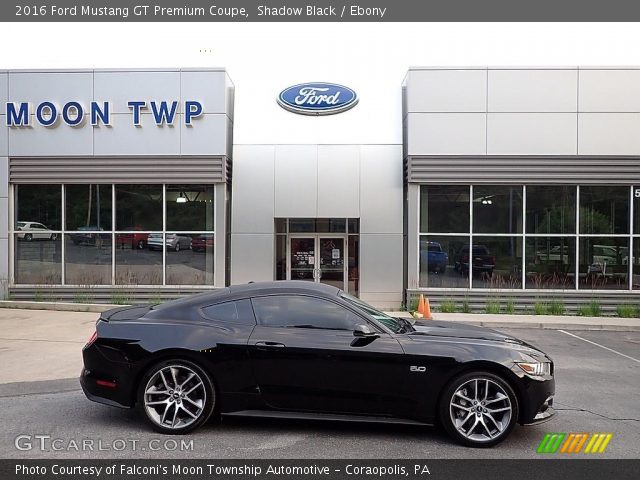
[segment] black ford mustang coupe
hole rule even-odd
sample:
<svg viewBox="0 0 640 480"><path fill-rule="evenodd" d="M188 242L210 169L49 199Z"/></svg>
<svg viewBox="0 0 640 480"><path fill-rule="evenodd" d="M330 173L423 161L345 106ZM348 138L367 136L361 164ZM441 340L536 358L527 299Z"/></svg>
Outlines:
<svg viewBox="0 0 640 480"><path fill-rule="evenodd" d="M79 380L88 399L119 407L140 407L153 428L163 433L185 433L199 427L213 415L259 416L429 424L439 422L456 441L469 446L489 447L505 439L516 423L529 424L545 421L553 415L554 376L552 360L540 350L517 339L489 329L450 322L432 321L413 322L387 315L340 290L329 286L299 281L255 283L216 290L154 306L136 306L113 309L100 315L95 332L83 349L84 367Z"/></svg>

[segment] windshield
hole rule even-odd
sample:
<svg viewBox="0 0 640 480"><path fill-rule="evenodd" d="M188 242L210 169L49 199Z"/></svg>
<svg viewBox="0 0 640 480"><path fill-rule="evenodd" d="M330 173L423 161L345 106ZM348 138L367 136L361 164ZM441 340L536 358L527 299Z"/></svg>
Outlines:
<svg viewBox="0 0 640 480"><path fill-rule="evenodd" d="M343 299L355 306L369 315L382 324L394 333L401 333L405 331L409 328L407 324L399 319L391 317L367 304L361 300L345 292L341 292L340 295Z"/></svg>

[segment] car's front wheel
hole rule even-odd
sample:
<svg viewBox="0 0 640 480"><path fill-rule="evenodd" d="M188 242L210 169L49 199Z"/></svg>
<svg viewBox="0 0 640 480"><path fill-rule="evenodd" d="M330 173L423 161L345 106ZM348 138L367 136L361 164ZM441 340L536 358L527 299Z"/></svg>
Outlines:
<svg viewBox="0 0 640 480"><path fill-rule="evenodd" d="M493 373L478 371L461 375L452 380L445 389L439 407L440 420L444 428L451 437L459 443L474 447L491 447L503 441L509 434L517 421L519 408L516 394L508 383Z"/></svg>
<svg viewBox="0 0 640 480"><path fill-rule="evenodd" d="M197 428L207 421L214 411L216 400L214 385L209 375L197 365L189 361L176 359L161 362L152 367L146 374L141 381L138 395L139 405L143 408L146 418L156 431L167 434L184 434Z"/></svg>

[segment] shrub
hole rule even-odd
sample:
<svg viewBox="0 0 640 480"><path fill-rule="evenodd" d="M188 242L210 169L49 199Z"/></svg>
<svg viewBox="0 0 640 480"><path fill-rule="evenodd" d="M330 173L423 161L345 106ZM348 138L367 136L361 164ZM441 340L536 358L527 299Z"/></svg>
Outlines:
<svg viewBox="0 0 640 480"><path fill-rule="evenodd" d="M163 300L158 296L157 296L150 299L149 303L153 305L157 305L163 302Z"/></svg>
<svg viewBox="0 0 640 480"><path fill-rule="evenodd" d="M560 300L557 299L552 301L549 308L549 312L553 315L563 315L566 313L566 309L564 303Z"/></svg>
<svg viewBox="0 0 640 480"><path fill-rule="evenodd" d="M599 301L594 299L590 303L586 305L582 305L578 308L577 312L579 316L601 316L602 312L601 310L601 306Z"/></svg>
<svg viewBox="0 0 640 480"><path fill-rule="evenodd" d="M616 308L616 312L618 317L627 318L637 317L639 313L639 308L633 305L625 304L623 305L618 305Z"/></svg>
<svg viewBox="0 0 640 480"><path fill-rule="evenodd" d="M497 300L488 300L486 303L485 308L485 312L488 314L499 314L500 312L500 302Z"/></svg>
<svg viewBox="0 0 640 480"><path fill-rule="evenodd" d="M549 306L545 303L537 301L534 304L533 310L535 315L547 315L549 312Z"/></svg>
<svg viewBox="0 0 640 480"><path fill-rule="evenodd" d="M459 309L460 312L465 313L471 313L471 307L469 302L468 299L465 299L462 303L460 308Z"/></svg>
<svg viewBox="0 0 640 480"><path fill-rule="evenodd" d="M515 302L511 299L509 299L506 304L504 309L504 313L512 315L515 313Z"/></svg>
<svg viewBox="0 0 640 480"><path fill-rule="evenodd" d="M125 305L130 303L130 299L129 295L125 292L114 292L111 296L110 303L116 305Z"/></svg>
<svg viewBox="0 0 640 480"><path fill-rule="evenodd" d="M454 313L455 311L455 305L453 301L451 300L445 300L447 301L443 301L440 305L440 311L443 313Z"/></svg>
<svg viewBox="0 0 640 480"><path fill-rule="evenodd" d="M412 296L410 300L410 305L409 310L410 312L414 312L417 311L418 304L419 302L419 298L415 296Z"/></svg>
<svg viewBox="0 0 640 480"><path fill-rule="evenodd" d="M92 303L93 301L93 297L88 293L83 292L79 292L74 295L74 300L73 298L74 303Z"/></svg>

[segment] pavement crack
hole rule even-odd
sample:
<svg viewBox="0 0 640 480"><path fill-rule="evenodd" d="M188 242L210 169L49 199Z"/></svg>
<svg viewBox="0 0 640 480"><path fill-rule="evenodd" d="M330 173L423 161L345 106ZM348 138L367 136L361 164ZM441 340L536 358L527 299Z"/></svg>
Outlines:
<svg viewBox="0 0 640 480"><path fill-rule="evenodd" d="M636 418L620 418L610 417L606 415L583 408L567 405L563 405L567 408L555 408L556 411L573 411L589 413L593 415L613 421L629 421L640 422L640 419ZM556 403L555 403L559 405L563 404Z"/></svg>

